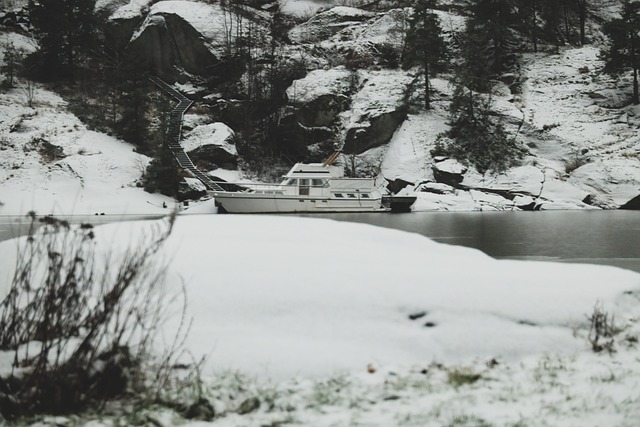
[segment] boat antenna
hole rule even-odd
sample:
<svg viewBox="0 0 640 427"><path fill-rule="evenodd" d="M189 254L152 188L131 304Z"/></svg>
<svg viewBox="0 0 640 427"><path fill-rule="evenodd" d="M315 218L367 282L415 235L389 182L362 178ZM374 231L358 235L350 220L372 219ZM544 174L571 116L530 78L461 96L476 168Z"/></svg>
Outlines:
<svg viewBox="0 0 640 427"><path fill-rule="evenodd" d="M333 165L342 151L341 149L337 149L321 164L324 166L328 166Z"/></svg>

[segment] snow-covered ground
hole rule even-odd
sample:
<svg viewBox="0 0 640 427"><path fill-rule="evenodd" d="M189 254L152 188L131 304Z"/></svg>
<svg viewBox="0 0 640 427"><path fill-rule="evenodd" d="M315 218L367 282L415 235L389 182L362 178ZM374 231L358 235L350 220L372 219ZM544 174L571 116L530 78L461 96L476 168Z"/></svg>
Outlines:
<svg viewBox="0 0 640 427"><path fill-rule="evenodd" d="M612 267L495 260L475 250L441 244L415 234L332 220L288 217L212 215L179 217L160 257L168 261L167 296L176 295L184 283L192 325L185 346L195 360L205 356L203 396L211 401L219 414L213 426L290 425L338 426L347 425L388 426L400 425L583 426L633 426L640 414L640 368L637 343L640 326L640 275ZM110 224L95 229L98 252L123 250L158 226L158 221ZM616 337L616 353L593 353L588 342L589 316L597 302L614 317L622 332ZM14 264L16 241L0 242L0 290L5 288ZM149 409L148 416L166 426L185 423L176 414ZM248 398L257 398L261 406L245 416L234 411ZM181 319L176 314L163 325L165 336L171 337Z"/></svg>
<svg viewBox="0 0 640 427"><path fill-rule="evenodd" d="M61 97L38 84L16 79L16 88L0 92L0 203L0 215L20 215L32 210L42 214L52 213L59 215L104 213L135 214L164 213L163 201L170 206L175 203L172 199L158 194L149 194L137 185L150 158L133 152L134 147L115 138L89 130L78 118L66 111L66 103ZM0 40L0 54L9 43L26 52L32 52L35 47L30 39L15 33L5 33Z"/></svg>

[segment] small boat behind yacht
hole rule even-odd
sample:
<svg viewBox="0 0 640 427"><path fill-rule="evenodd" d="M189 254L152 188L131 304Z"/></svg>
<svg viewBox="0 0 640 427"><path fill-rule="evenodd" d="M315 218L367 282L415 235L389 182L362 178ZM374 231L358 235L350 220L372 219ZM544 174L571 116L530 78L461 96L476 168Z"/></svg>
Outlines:
<svg viewBox="0 0 640 427"><path fill-rule="evenodd" d="M341 167L331 165L326 163L296 163L279 184L239 184L243 189L239 191L210 191L219 208L229 213L309 213L360 212L383 212L390 211L392 202L390 196L383 196L378 189L374 178L345 178ZM404 198L403 206L407 209L416 198ZM227 183L221 183L221 187L225 188Z"/></svg>

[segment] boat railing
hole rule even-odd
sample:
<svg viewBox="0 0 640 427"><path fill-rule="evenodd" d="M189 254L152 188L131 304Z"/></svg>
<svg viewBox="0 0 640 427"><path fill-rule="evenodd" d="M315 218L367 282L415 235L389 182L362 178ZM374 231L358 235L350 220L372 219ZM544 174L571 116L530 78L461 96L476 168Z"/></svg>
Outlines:
<svg viewBox="0 0 640 427"><path fill-rule="evenodd" d="M269 183L254 183L217 181L213 181L219 185L227 192L258 192L267 191L271 192L282 191L286 189L293 189L299 187L297 184L293 185L283 183L279 184ZM314 188L322 188L326 185L307 185L303 187Z"/></svg>
<svg viewBox="0 0 640 427"><path fill-rule="evenodd" d="M307 185L280 183L281 184L267 183L255 183L237 182L215 181L213 182L223 188L225 192L270 192L268 193L285 192L289 189L293 190L302 187L312 189L317 189L331 187L331 191L352 191L369 190L375 186L375 178L331 178L321 184L312 184L311 182Z"/></svg>

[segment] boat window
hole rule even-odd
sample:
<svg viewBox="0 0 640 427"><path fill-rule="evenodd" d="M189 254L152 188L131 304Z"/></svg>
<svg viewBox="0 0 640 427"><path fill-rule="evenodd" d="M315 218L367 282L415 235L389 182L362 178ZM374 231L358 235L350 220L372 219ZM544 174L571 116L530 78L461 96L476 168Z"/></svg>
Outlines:
<svg viewBox="0 0 640 427"><path fill-rule="evenodd" d="M312 186L316 187L320 187L324 186L325 182L325 180L319 179L312 179Z"/></svg>
<svg viewBox="0 0 640 427"><path fill-rule="evenodd" d="M337 198L343 198L343 194L339 193L336 193L335 196Z"/></svg>
<svg viewBox="0 0 640 427"><path fill-rule="evenodd" d="M299 185L300 183L299 190L299 195L309 195L309 184L310 180L308 179L299 179Z"/></svg>
<svg viewBox="0 0 640 427"><path fill-rule="evenodd" d="M291 185L295 186L297 183L297 179L289 179L286 184L287 185Z"/></svg>
<svg viewBox="0 0 640 427"><path fill-rule="evenodd" d="M360 197L365 198L370 198L369 194L368 193L364 193L360 195L362 196Z"/></svg>
<svg viewBox="0 0 640 427"><path fill-rule="evenodd" d="M347 194L348 198L356 198L355 194L351 193L349 193Z"/></svg>

